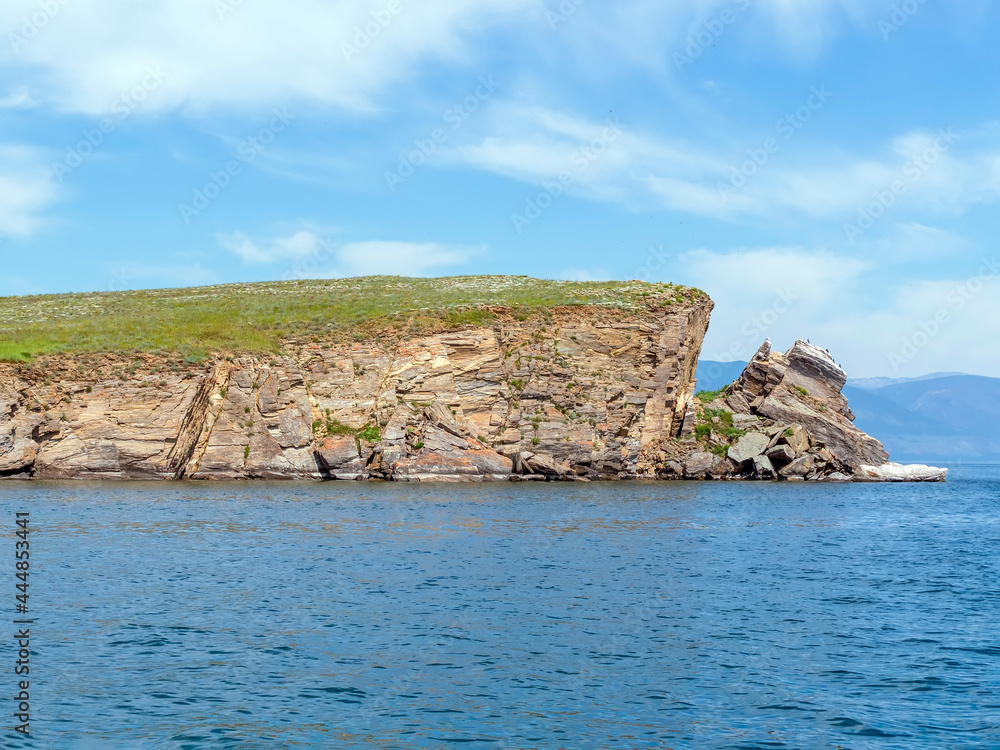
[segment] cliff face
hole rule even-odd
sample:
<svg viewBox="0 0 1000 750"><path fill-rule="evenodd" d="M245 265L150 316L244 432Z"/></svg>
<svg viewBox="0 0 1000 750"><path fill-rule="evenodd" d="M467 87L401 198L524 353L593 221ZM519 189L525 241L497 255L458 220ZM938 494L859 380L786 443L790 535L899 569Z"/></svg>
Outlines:
<svg viewBox="0 0 1000 750"><path fill-rule="evenodd" d="M442 332L411 339L390 336L347 344L286 342L275 357L216 358L205 365L185 365L161 356L53 356L38 365L0 365L0 476L47 479L194 479L305 478L482 481L527 478L627 478L650 475L650 468L639 461L644 449L678 436L693 417L694 373L712 305L705 297L637 313L594 306L558 307L537 318L519 320L508 310L496 309L493 325Z"/></svg>

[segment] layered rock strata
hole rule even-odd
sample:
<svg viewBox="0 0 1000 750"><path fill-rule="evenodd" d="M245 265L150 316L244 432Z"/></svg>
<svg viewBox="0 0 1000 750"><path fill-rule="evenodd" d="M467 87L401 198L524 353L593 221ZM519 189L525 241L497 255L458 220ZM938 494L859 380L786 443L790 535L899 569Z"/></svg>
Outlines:
<svg viewBox="0 0 1000 750"><path fill-rule="evenodd" d="M206 364L190 364L155 355L53 356L34 366L0 364L0 477L51 479L387 479L399 481L491 481L512 479L626 479L649 473L639 462L643 448L679 437L693 410L694 372L713 303L704 296L667 301L654 300L640 313L599 306L554 308L520 321L510 310L493 309L493 325L446 331L413 338L390 336L351 343L288 342L275 357L218 357Z"/></svg>
<svg viewBox="0 0 1000 750"><path fill-rule="evenodd" d="M854 417L842 392L848 376L827 351L800 340L785 354L774 352L766 341L734 383L719 393L701 394L695 407L695 423L692 431L654 446L645 452L640 463L656 478L715 479L782 479L794 481L944 481L948 470L933 467L892 464L882 444L853 425Z"/></svg>

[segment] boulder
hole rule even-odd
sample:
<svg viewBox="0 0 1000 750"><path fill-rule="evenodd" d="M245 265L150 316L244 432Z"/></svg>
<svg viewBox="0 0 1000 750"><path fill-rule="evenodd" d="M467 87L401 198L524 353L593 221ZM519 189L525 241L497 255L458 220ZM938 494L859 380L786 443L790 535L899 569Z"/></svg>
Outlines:
<svg viewBox="0 0 1000 750"><path fill-rule="evenodd" d="M728 457L736 466L741 466L764 453L768 448L771 439L765 434L757 432L751 432L740 438L728 451Z"/></svg>
<svg viewBox="0 0 1000 750"><path fill-rule="evenodd" d="M780 475L787 478L804 478L812 472L816 465L816 458L810 454L806 454L778 471Z"/></svg>
<svg viewBox="0 0 1000 750"><path fill-rule="evenodd" d="M841 472L834 472L830 474L822 477L822 481L829 482L852 482L852 477L848 475Z"/></svg>
<svg viewBox="0 0 1000 750"><path fill-rule="evenodd" d="M530 453L526 452L521 454L521 463L526 473L531 474L562 478L570 474L571 470L568 464L557 462L551 455L539 453Z"/></svg>
<svg viewBox="0 0 1000 750"><path fill-rule="evenodd" d="M786 445L776 445L766 452L766 456L776 468L781 468L791 463L795 460L796 456L790 447Z"/></svg>
<svg viewBox="0 0 1000 750"><path fill-rule="evenodd" d="M733 426L738 429L743 430L749 430L759 425L760 423L760 418L752 415L742 413L734 412L733 419Z"/></svg>
<svg viewBox="0 0 1000 750"><path fill-rule="evenodd" d="M767 479L773 477L775 474L775 469L768 457L763 455L760 455L753 458L754 475L762 479Z"/></svg>
<svg viewBox="0 0 1000 750"><path fill-rule="evenodd" d="M823 447L820 447L810 450L815 455L819 461L826 463L834 462L836 459L835 455L829 450Z"/></svg>
<svg viewBox="0 0 1000 750"><path fill-rule="evenodd" d="M795 424L788 428L782 436L781 441L789 447L796 456L800 456L808 451L810 447L810 441L808 431L801 425Z"/></svg>
<svg viewBox="0 0 1000 750"><path fill-rule="evenodd" d="M752 418L750 405L742 393L736 393L726 397L726 405L737 415L741 415ZM734 423L736 421L734 417Z"/></svg>
<svg viewBox="0 0 1000 750"><path fill-rule="evenodd" d="M445 453L425 453L400 460L395 464L392 477L395 481L406 482L475 482L506 481L511 479L512 461L492 451L471 449L463 451L453 451Z"/></svg>
<svg viewBox="0 0 1000 750"><path fill-rule="evenodd" d="M356 439L348 434L341 436L332 436L325 439L316 449L316 459L323 473L331 478L341 480L355 480L364 478L366 474L365 463L360 454Z"/></svg>
<svg viewBox="0 0 1000 750"><path fill-rule="evenodd" d="M382 444L376 447L367 465L369 475L377 478L386 479L390 478L397 463L404 459L405 449L400 446Z"/></svg>
<svg viewBox="0 0 1000 750"><path fill-rule="evenodd" d="M942 482L946 480L948 470L924 465L903 465L895 463L886 463L879 466L860 466L853 477L856 481L879 482Z"/></svg>
<svg viewBox="0 0 1000 750"><path fill-rule="evenodd" d="M14 475L29 471L33 466L37 455L38 443L31 436L31 428L35 426L26 424L20 425L10 424L6 430L0 425L0 452L0 475ZM0 415L3 411L5 404L0 401Z"/></svg>
<svg viewBox="0 0 1000 750"><path fill-rule="evenodd" d="M660 475L665 478L682 478L684 474L684 465L678 461L674 460L671 460L664 463Z"/></svg>
<svg viewBox="0 0 1000 750"><path fill-rule="evenodd" d="M711 453L705 452L697 452L690 456L685 464L684 471L684 476L688 478L704 478L712 469L717 457Z"/></svg>
<svg viewBox="0 0 1000 750"><path fill-rule="evenodd" d="M807 403L788 390L781 388L769 395L759 407L760 413L772 419L801 425L807 429L814 441L819 440L825 444L837 459L849 464L860 464L879 465L888 459L888 454L880 443L857 428L845 417L831 409L821 410L817 403Z"/></svg>
<svg viewBox="0 0 1000 750"><path fill-rule="evenodd" d="M449 409L439 401L424 410L424 417L430 425L438 429L460 438L468 436L468 432L461 428Z"/></svg>
<svg viewBox="0 0 1000 750"><path fill-rule="evenodd" d="M776 444L778 439L780 438L782 434L788 427L783 424L774 424L764 428L763 432L772 438L772 444Z"/></svg>
<svg viewBox="0 0 1000 750"><path fill-rule="evenodd" d="M712 467L709 473L713 478L722 479L732 476L737 471L735 466L729 459L715 455Z"/></svg>

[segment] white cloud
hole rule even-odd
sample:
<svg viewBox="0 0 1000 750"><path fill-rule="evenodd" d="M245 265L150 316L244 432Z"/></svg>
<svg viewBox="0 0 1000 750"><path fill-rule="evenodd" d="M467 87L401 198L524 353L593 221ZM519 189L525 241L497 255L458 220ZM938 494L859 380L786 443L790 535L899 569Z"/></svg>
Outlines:
<svg viewBox="0 0 1000 750"><path fill-rule="evenodd" d="M986 375L1000 373L1000 355L993 337L983 332L1000 330L1000 259L993 255L969 262L952 279L928 281L897 275L871 263L837 256L827 251L796 248L752 248L721 253L698 249L669 259L671 280L693 284L708 292L716 304L701 357L708 360L747 360L767 337L782 351L800 337L828 349L852 377L885 376L916 376L937 371L961 371Z"/></svg>
<svg viewBox="0 0 1000 750"><path fill-rule="evenodd" d="M685 143L668 141L636 132L618 117L610 116L604 121L587 121L542 108L512 107L500 105L488 117L484 128L504 135L489 135L474 143L462 144L444 155L448 159L542 186L562 182L570 192L592 198L633 204L640 201L650 202L650 191L643 184L651 170L667 172L687 181L692 174L703 175L722 171L724 164L698 152Z"/></svg>
<svg viewBox="0 0 1000 750"><path fill-rule="evenodd" d="M0 144L0 236L28 236L36 230L42 221L41 213L58 199L59 191L52 179L51 171L43 160L44 156L37 150L20 146Z"/></svg>
<svg viewBox="0 0 1000 750"><path fill-rule="evenodd" d="M974 249L974 243L960 235L915 221L893 226L884 237L872 243L872 250L879 258L910 262L945 258L951 256L963 256L968 254Z"/></svg>
<svg viewBox="0 0 1000 750"><path fill-rule="evenodd" d="M448 246L435 243L419 243L388 241L368 241L343 244L329 238L330 232L322 234L311 228L302 228L288 235L263 238L250 237L241 232L215 235L222 248L233 253L249 264L272 264L280 262L289 263L289 277L323 277L330 278L371 275L427 276L434 270L463 264L472 257L485 251L485 246L472 247Z"/></svg>
<svg viewBox="0 0 1000 750"><path fill-rule="evenodd" d="M990 332L1000 330L1000 258L995 255L964 263L953 270L954 276L950 279L888 281L883 286L885 298L872 315L864 315L863 309L849 309L846 322L852 323L855 335L846 339L843 345L846 355L861 361L860 369L867 374L899 376L917 376L938 371L956 371L995 376L1000 370L1000 353Z"/></svg>
<svg viewBox="0 0 1000 750"><path fill-rule="evenodd" d="M372 97L394 83L411 79L427 62L460 60L469 54L468 37L492 22L519 19L518 13L538 4L540 0L396 0L353 0L344 3L325 0L285 0L281 3L191 0L77 0L64 4L52 1L57 10L29 39L23 33L25 21L40 12L36 0L5 0L0 16L0 35L9 42L0 48L0 57L9 67L20 63L23 74L35 76L44 96L63 110L96 115L106 113L114 101L139 85L148 68L161 67L169 77L141 106L146 113L182 108L200 110L217 106L270 105L301 101L365 110L374 107Z"/></svg>
<svg viewBox="0 0 1000 750"><path fill-rule="evenodd" d="M300 230L289 236L263 239L252 238L239 231L216 235L216 239L223 248L234 253L242 259L244 263L271 263L279 261L302 259L318 253L324 246L324 240L314 232L307 230Z"/></svg>
<svg viewBox="0 0 1000 750"><path fill-rule="evenodd" d="M594 66L593 74L614 75L635 67L660 72L673 68L671 53L685 49L687 39L726 10L735 10L741 19L724 33L736 44L738 34L753 45L772 49L775 42L796 57L817 55L846 18L859 23L891 0L694 0L685 3L656 0L622 0L611 4L528 0L362 0L286 0L280 3L233 0L54 0L41 8L36 0L5 0L0 9L0 61L39 88L36 94L66 111L100 115L141 82L147 68L160 66L170 77L142 104L145 113L235 105L266 106L302 101L361 110L376 109L378 96L393 85L414 79L429 62L467 62L476 56L478 40L509 32L506 44L524 46L521 57L555 53L568 60L575 51L573 67ZM569 5L574 9L552 28L551 14Z"/></svg>
<svg viewBox="0 0 1000 750"><path fill-rule="evenodd" d="M609 122L589 121L544 109L520 107L499 101L481 125L488 134L477 136L470 131L471 142L460 144L446 154L446 158L540 186L556 184L561 174L572 177L565 190L588 198L618 202L630 208L661 208L735 222L763 218L825 218L848 224L875 201L875 194L885 195L896 185L902 187L897 195L889 195L890 212L899 222L911 219L906 213L931 211L940 215L958 215L972 205L990 202L1000 196L1000 146L997 139L974 134L965 148L960 133L912 131L889 140L877 155L841 153L821 143L797 144L796 151L805 157L785 152L782 133L771 133L778 150L767 156L758 143L749 146L757 155L764 154L763 164L753 162L748 153L721 146L660 137L619 122L621 134L607 140ZM795 133L791 137L804 141L808 135Z"/></svg>
<svg viewBox="0 0 1000 750"><path fill-rule="evenodd" d="M712 47L723 44L730 46L744 45L770 51L779 50L796 62L807 62L818 56L846 23L874 28L875 20L889 10L895 0L686 0L682 2L665 2L661 0L621 0L613 3L548 3L549 10L559 15L547 16L555 32L576 52L574 63L580 65L590 78L609 75L609 60L614 60L617 68L624 65L652 70L665 75L675 70L674 54L685 55L695 49L694 65L702 55L710 55ZM562 8L574 9L567 14Z"/></svg>
<svg viewBox="0 0 1000 750"><path fill-rule="evenodd" d="M791 343L800 338L812 338L814 342L829 345L811 334L817 322L826 319L839 305L846 294L853 294L860 277L870 267L865 262L839 257L827 251L780 247L743 249L722 253L705 250L697 250L681 254L669 262L671 280L690 284L706 291L717 303L702 357L712 360L747 360L766 338Z"/></svg>

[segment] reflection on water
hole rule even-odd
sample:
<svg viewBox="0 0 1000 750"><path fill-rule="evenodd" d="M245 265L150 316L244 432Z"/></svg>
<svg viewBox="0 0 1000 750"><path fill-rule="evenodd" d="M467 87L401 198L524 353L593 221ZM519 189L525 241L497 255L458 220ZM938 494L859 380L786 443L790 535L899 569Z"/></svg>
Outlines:
<svg viewBox="0 0 1000 750"><path fill-rule="evenodd" d="M965 467L946 485L876 487L689 483L443 487L361 484L0 484L4 545L12 549L12 513L32 510L32 607L37 618L32 659L32 741L1 733L11 746L46 748L408 748L465 745L488 748L1000 748L1000 470ZM13 644L0 640L1 664L12 664ZM7 582L13 580L12 555L0 550Z"/></svg>

